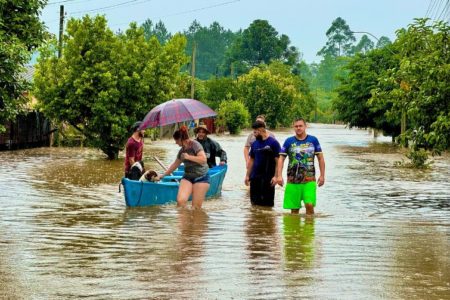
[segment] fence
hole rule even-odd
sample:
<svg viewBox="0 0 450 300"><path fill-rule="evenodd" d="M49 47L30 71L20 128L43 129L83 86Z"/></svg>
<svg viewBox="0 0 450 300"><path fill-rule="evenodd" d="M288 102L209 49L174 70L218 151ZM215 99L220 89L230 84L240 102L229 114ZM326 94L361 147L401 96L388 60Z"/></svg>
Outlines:
<svg viewBox="0 0 450 300"><path fill-rule="evenodd" d="M51 125L49 120L43 116L43 114L36 111L33 111L26 114L17 116L15 121L12 121L5 124L6 132L0 134L0 150L8 150L37 147L50 146Z"/></svg>

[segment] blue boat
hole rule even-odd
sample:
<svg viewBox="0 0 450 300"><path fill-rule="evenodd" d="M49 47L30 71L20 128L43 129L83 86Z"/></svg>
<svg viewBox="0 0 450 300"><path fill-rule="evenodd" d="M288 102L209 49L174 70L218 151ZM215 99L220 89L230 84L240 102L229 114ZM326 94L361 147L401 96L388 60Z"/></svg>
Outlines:
<svg viewBox="0 0 450 300"><path fill-rule="evenodd" d="M126 205L130 207L143 206L161 205L169 203L176 202L179 185L179 180L182 178L184 171L182 167L174 171L172 176L166 176L159 182L144 182L122 178L121 182L124 188L124 192ZM221 194L222 186L227 170L227 165L213 167L209 170L210 180L210 186L205 198L210 198L218 196Z"/></svg>

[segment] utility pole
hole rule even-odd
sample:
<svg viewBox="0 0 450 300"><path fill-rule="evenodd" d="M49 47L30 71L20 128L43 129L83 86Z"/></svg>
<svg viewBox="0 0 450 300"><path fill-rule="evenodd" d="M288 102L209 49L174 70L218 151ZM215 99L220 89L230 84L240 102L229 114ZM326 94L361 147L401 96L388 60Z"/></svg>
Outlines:
<svg viewBox="0 0 450 300"><path fill-rule="evenodd" d="M191 81L192 79L191 86L191 99L194 99L195 85L195 66L196 48L196 43L194 40L193 45L192 59L191 74Z"/></svg>
<svg viewBox="0 0 450 300"><path fill-rule="evenodd" d="M63 38L64 20L64 5L60 5L60 16L59 33L58 50L58 58L61 58L62 56L62 42Z"/></svg>

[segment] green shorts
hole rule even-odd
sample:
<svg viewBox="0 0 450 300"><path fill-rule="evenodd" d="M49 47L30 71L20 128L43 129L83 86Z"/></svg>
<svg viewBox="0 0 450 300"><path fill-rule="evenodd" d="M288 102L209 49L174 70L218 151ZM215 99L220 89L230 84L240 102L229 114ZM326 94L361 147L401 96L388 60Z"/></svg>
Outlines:
<svg viewBox="0 0 450 300"><path fill-rule="evenodd" d="M316 182L314 181L303 183L287 183L285 191L284 198L283 209L301 209L301 200L306 204L312 204L314 208L316 205Z"/></svg>

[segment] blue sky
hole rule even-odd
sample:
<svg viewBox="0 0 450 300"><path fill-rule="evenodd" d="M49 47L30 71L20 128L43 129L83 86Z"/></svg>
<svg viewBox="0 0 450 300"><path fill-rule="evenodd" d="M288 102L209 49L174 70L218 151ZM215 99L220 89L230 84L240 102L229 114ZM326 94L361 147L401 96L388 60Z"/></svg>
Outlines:
<svg viewBox="0 0 450 300"><path fill-rule="evenodd" d="M63 4L68 17L80 17L87 13L92 15L105 14L112 30L125 29L130 22L135 21L140 24L148 18L155 22L160 20L164 22L169 31L173 33L187 29L194 19L206 26L217 20L223 27L234 31L247 28L254 19L266 19L281 34L287 34L291 40L291 44L297 47L303 55L303 59L309 63L321 60L315 55L327 41L325 33L335 18L340 17L344 19L353 31L367 31L378 37L386 36L393 40L397 29L404 27L413 22L413 18L428 16L436 20L444 7L445 1L433 0L376 0L371 1L357 0L318 0L312 1L296 0L192 0L188 1L178 0L49 0L49 5L42 11L42 18L51 32L58 34L59 5ZM355 37L359 39L362 35L356 33ZM440 10L438 6L440 2L442 6ZM430 9L434 2L434 8Z"/></svg>

